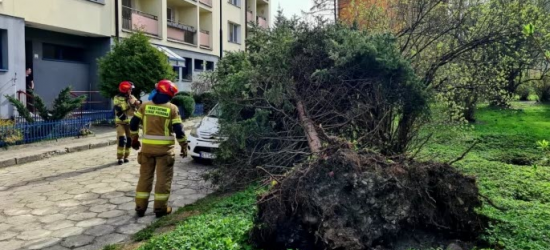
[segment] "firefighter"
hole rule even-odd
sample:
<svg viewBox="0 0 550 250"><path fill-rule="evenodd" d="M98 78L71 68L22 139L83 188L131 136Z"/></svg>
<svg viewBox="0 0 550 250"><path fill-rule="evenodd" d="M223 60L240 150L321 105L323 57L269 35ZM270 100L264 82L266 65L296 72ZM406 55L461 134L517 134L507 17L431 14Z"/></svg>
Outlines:
<svg viewBox="0 0 550 250"><path fill-rule="evenodd" d="M132 148L138 151L143 143L143 146L138 154L138 162L140 165L140 175L136 190L136 194L135 198L136 206L135 210L138 217L143 217L147 209L149 197L152 188L155 171L157 172L157 178L154 193L154 211L157 217L161 217L171 213L173 209L167 205L170 193L175 159L174 147L176 139L181 147L181 151L180 155L185 158L187 155L187 141L178 109L175 105L170 103L170 101L178 91L177 87L169 80L162 80L155 86L156 92L152 97L152 101L144 103L135 114L130 123L132 139ZM143 136L140 144L138 131L140 123L143 127Z"/></svg>
<svg viewBox="0 0 550 250"><path fill-rule="evenodd" d="M115 109L115 121L117 133L118 146L117 149L117 159L119 165L129 162L128 158L130 154L131 142L131 138L130 129L129 125L130 119L141 103L141 102L134 97L131 92L134 87L133 83L128 81L124 81L119 84L119 91L120 93L115 96L113 101Z"/></svg>

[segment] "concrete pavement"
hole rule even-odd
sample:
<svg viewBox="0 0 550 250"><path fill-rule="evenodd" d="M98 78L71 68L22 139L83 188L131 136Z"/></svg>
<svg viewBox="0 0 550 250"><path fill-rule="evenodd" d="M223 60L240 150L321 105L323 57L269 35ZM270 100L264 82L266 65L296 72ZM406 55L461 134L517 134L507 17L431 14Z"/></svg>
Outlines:
<svg viewBox="0 0 550 250"><path fill-rule="evenodd" d="M131 162L120 166L115 164L116 145L112 145L48 158L43 158L33 162L0 169L0 250L23 249L100 249L105 245L125 241L132 235L155 220L154 214L150 208L145 217L137 219L134 215L134 192L139 173L139 166L136 161L136 152L132 151ZM178 158L176 164L170 204L176 208L192 203L213 191L210 185L200 176L208 171L209 167L195 164L189 159Z"/></svg>

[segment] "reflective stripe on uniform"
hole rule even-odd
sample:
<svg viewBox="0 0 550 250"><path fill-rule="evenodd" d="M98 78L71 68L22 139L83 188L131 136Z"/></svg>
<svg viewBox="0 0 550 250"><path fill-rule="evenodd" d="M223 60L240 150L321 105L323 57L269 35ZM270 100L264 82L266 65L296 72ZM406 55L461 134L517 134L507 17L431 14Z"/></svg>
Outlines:
<svg viewBox="0 0 550 250"><path fill-rule="evenodd" d="M118 148L117 153L119 153L121 154L125 152L124 148L123 149L119 149Z"/></svg>
<svg viewBox="0 0 550 250"><path fill-rule="evenodd" d="M136 193L135 197L139 199L145 199L149 198L150 194L149 192L136 192Z"/></svg>
<svg viewBox="0 0 550 250"><path fill-rule="evenodd" d="M175 118L177 119L172 119L172 124L181 124L182 122L181 118Z"/></svg>
<svg viewBox="0 0 550 250"><path fill-rule="evenodd" d="M146 139L158 140L173 141L174 139L174 137L172 136L166 136L150 135L143 135L143 138Z"/></svg>
<svg viewBox="0 0 550 250"><path fill-rule="evenodd" d="M138 131L130 131L130 134L135 135L136 135L140 132Z"/></svg>
<svg viewBox="0 0 550 250"><path fill-rule="evenodd" d="M173 145L175 144L174 140L170 141L163 140L145 139L143 139L142 142L143 144L156 145Z"/></svg>
<svg viewBox="0 0 550 250"><path fill-rule="evenodd" d="M181 143L183 142L186 142L187 140L185 137L181 139L176 140Z"/></svg>
<svg viewBox="0 0 550 250"><path fill-rule="evenodd" d="M134 116L139 118L142 119L143 115L138 111L134 113Z"/></svg>
<svg viewBox="0 0 550 250"><path fill-rule="evenodd" d="M170 120L168 119L165 120L165 125L164 130L165 136L169 136L170 134L169 126L170 122Z"/></svg>
<svg viewBox="0 0 550 250"><path fill-rule="evenodd" d="M164 201L169 199L170 194L161 194L155 193L155 200Z"/></svg>
<svg viewBox="0 0 550 250"><path fill-rule="evenodd" d="M162 117L166 118L170 117L171 109L167 107L158 106L154 105L149 105L145 107L145 115L150 115Z"/></svg>

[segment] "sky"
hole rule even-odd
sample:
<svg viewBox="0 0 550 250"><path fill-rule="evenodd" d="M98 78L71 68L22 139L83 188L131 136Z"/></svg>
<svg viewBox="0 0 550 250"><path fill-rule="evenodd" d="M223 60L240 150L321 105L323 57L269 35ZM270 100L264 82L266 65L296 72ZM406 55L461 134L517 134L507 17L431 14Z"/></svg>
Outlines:
<svg viewBox="0 0 550 250"><path fill-rule="evenodd" d="M272 19L271 17L272 23L275 18L278 9L280 6L283 10L283 14L287 17L292 17L293 15L297 15L301 17L301 11L309 11L313 4L313 0L271 0L271 13Z"/></svg>

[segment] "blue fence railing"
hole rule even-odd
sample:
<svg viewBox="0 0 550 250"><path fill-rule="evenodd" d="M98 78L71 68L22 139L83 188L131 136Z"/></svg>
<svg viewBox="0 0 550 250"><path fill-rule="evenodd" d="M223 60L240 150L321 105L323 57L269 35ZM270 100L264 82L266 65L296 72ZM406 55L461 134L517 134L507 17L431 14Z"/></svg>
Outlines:
<svg viewBox="0 0 550 250"><path fill-rule="evenodd" d="M78 119L67 119L59 121L42 121L31 123L21 123L13 125L3 126L0 127L0 146L3 146L17 144L23 144L46 140L77 136L81 135L84 129L89 129L93 121L89 118L80 118Z"/></svg>
<svg viewBox="0 0 550 250"><path fill-rule="evenodd" d="M204 105L202 104L196 104L195 107L194 116L200 116L204 115Z"/></svg>
<svg viewBox="0 0 550 250"><path fill-rule="evenodd" d="M86 111L80 111L74 112L68 115L65 119L90 119L93 125L94 124L109 123L114 121L114 110L88 110ZM20 116L15 117L16 124L27 123L26 119ZM38 114L31 114L31 116L35 122L39 122L43 120Z"/></svg>

